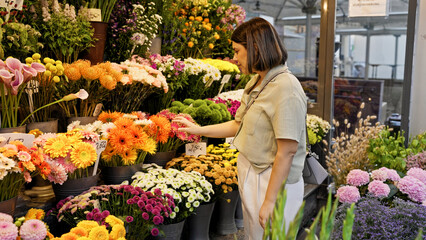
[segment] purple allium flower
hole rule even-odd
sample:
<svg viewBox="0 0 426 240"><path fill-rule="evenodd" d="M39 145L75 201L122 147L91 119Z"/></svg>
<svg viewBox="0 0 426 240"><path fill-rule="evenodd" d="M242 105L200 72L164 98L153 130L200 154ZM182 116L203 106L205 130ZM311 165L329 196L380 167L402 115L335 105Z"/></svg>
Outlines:
<svg viewBox="0 0 426 240"><path fill-rule="evenodd" d="M31 219L26 221L22 224L22 225L19 232L22 240L44 240L47 234L47 230L46 226L41 220L35 219Z"/></svg>
<svg viewBox="0 0 426 240"><path fill-rule="evenodd" d="M373 170L371 173L371 178L374 180L382 181L382 182L386 181L388 177L387 175L387 171L386 170L376 169L378 170Z"/></svg>
<svg viewBox="0 0 426 240"><path fill-rule="evenodd" d="M5 240L16 240L16 239L18 236L18 227L11 222L7 221L1 221L0 224L0 239Z"/></svg>
<svg viewBox="0 0 426 240"><path fill-rule="evenodd" d="M426 171L420 168L418 168L414 167L414 168L409 169L407 173L407 176L411 176L416 178L420 180L424 184L426 184Z"/></svg>
<svg viewBox="0 0 426 240"><path fill-rule="evenodd" d="M126 218L126 222L131 223L129 222L133 222L134 218L131 216L127 216Z"/></svg>
<svg viewBox="0 0 426 240"><path fill-rule="evenodd" d="M336 196L339 197L339 201L343 203L353 203L357 202L360 198L360 194L358 188L354 186L342 186L344 187L340 187L337 191Z"/></svg>
<svg viewBox="0 0 426 240"><path fill-rule="evenodd" d="M350 171L346 178L348 184L355 186L359 186L364 185L368 183L370 179L368 172L359 169L355 169Z"/></svg>
<svg viewBox="0 0 426 240"><path fill-rule="evenodd" d="M376 197L386 197L389 195L390 191L390 189L388 185L384 183L380 180L375 180L371 182L370 182L368 186L368 188L369 192L373 194Z"/></svg>
<svg viewBox="0 0 426 240"><path fill-rule="evenodd" d="M142 218L145 220L148 220L149 218L149 214L147 212L143 212L142 214Z"/></svg>
<svg viewBox="0 0 426 240"><path fill-rule="evenodd" d="M158 236L159 232L158 228L153 228L151 231L151 235L154 236Z"/></svg>
<svg viewBox="0 0 426 240"><path fill-rule="evenodd" d="M413 201L422 203L422 202L426 200L426 185L424 184L418 179L414 177L410 176L405 176L396 184L397 188L403 193L407 194L409 198Z"/></svg>

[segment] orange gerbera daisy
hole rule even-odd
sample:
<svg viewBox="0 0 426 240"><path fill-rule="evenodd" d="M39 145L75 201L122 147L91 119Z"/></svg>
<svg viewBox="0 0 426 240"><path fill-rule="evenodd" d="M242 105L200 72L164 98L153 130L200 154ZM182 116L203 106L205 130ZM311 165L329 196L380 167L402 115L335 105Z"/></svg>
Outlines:
<svg viewBox="0 0 426 240"><path fill-rule="evenodd" d="M123 160L124 165L131 165L135 164L135 162L138 156L136 149L130 149L119 155L122 157L122 162Z"/></svg>
<svg viewBox="0 0 426 240"><path fill-rule="evenodd" d="M171 130L171 125L169 120L162 116L154 115L149 118L149 119L153 122L145 127L145 128L149 136L152 136L157 142L166 143L169 137Z"/></svg>
<svg viewBox="0 0 426 240"><path fill-rule="evenodd" d="M40 148L34 149L36 148L32 148L30 152L31 157L31 161L37 166L41 165L44 161L42 150Z"/></svg>
<svg viewBox="0 0 426 240"><path fill-rule="evenodd" d="M115 122L114 120L114 124L118 127L117 128L121 129L125 129L128 128L134 124L133 120L128 118L122 117L118 118Z"/></svg>
<svg viewBox="0 0 426 240"><path fill-rule="evenodd" d="M46 162L42 162L40 166L39 165L40 171L40 173L44 176L46 176L50 174L51 170L50 165Z"/></svg>
<svg viewBox="0 0 426 240"><path fill-rule="evenodd" d="M144 145L148 138L148 136L142 128L136 125L132 125L128 130L129 136L130 134L133 138L133 141L136 147L137 149L138 147L136 146L139 146Z"/></svg>
<svg viewBox="0 0 426 240"><path fill-rule="evenodd" d="M95 148L89 143L82 142L75 145L74 146L72 152L71 150L70 158L72 163L78 168L86 168L92 165L93 165L97 158L97 154Z"/></svg>
<svg viewBox="0 0 426 240"><path fill-rule="evenodd" d="M111 146L112 145L108 143L105 149L102 153L101 155L103 160L107 161L107 162L111 160L114 155L116 155L115 149Z"/></svg>
<svg viewBox="0 0 426 240"><path fill-rule="evenodd" d="M98 120L102 121L104 123L110 122L114 122L122 116L123 114L119 112L115 112L105 111L98 116Z"/></svg>
<svg viewBox="0 0 426 240"><path fill-rule="evenodd" d="M133 144L133 137L128 134L129 133L124 130L116 128L112 129L109 136L108 144L109 144L114 148L116 153L121 154L125 153L126 151L130 149Z"/></svg>

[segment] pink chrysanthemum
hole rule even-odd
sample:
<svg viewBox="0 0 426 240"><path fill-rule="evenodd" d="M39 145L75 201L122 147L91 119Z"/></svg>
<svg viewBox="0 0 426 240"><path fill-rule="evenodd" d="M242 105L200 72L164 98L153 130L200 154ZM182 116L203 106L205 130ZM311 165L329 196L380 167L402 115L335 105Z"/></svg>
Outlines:
<svg viewBox="0 0 426 240"><path fill-rule="evenodd" d="M360 198L361 197L359 191L357 187L353 186L343 186L338 189L336 195L339 199L340 202L345 203L356 203Z"/></svg>
<svg viewBox="0 0 426 240"><path fill-rule="evenodd" d="M426 171L420 168L412 168L407 172L407 176L411 176L418 179L419 180L424 184L426 185Z"/></svg>
<svg viewBox="0 0 426 240"><path fill-rule="evenodd" d="M40 147L43 147L45 144L47 140L47 139L51 138L55 138L57 135L53 133L45 133L47 134L43 134L36 138L36 139L32 142L36 145Z"/></svg>
<svg viewBox="0 0 426 240"><path fill-rule="evenodd" d="M0 211L0 222L12 222L13 224L13 217L10 215L5 213L1 213Z"/></svg>
<svg viewBox="0 0 426 240"><path fill-rule="evenodd" d="M371 182L370 182L368 186L368 188L369 192L373 194L376 197L386 197L389 195L390 191L390 189L388 185L384 183L380 180L375 180Z"/></svg>
<svg viewBox="0 0 426 240"><path fill-rule="evenodd" d="M386 171L387 173L387 179L393 181L399 181L400 179L400 177L396 170L392 169L389 169L385 167L383 167L378 170Z"/></svg>
<svg viewBox="0 0 426 240"><path fill-rule="evenodd" d="M384 170L380 169L376 169L378 170L373 170L371 173L371 178L374 180L382 181L382 182L387 180L388 176L387 175L387 171L383 169Z"/></svg>
<svg viewBox="0 0 426 240"><path fill-rule="evenodd" d="M52 161L47 161L51 168L51 172L48 176L48 180L56 184L60 184L62 185L67 179L67 175L64 167L60 164L56 162Z"/></svg>
<svg viewBox="0 0 426 240"><path fill-rule="evenodd" d="M6 221L0 221L0 239L5 240L16 240L16 239L18 236L18 228L12 222Z"/></svg>
<svg viewBox="0 0 426 240"><path fill-rule="evenodd" d="M413 201L421 203L426 200L426 185L418 179L412 176L405 176L396 184L397 188L403 193L407 194L409 198Z"/></svg>
<svg viewBox="0 0 426 240"><path fill-rule="evenodd" d="M37 219L32 219L25 221L22 225L19 232L22 240L42 240L45 238L47 234L47 230L45 224L41 221Z"/></svg>
<svg viewBox="0 0 426 240"><path fill-rule="evenodd" d="M358 187L359 186L364 185L368 183L370 179L368 172L359 169L355 169L350 171L346 178L348 184Z"/></svg>

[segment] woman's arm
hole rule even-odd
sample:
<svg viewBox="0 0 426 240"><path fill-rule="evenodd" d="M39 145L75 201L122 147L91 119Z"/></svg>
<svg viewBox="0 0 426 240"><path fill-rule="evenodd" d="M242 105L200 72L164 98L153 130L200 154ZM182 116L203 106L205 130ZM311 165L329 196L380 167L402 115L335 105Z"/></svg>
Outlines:
<svg viewBox="0 0 426 240"><path fill-rule="evenodd" d="M264 201L260 209L259 214L259 220L261 227L265 228L267 219L272 215L275 204L276 199L283 182L283 181L287 179L292 164L293 158L297 151L298 146L298 142L294 140L284 139L277 139L277 152L272 168L272 170L265 197Z"/></svg>
<svg viewBox="0 0 426 240"><path fill-rule="evenodd" d="M173 121L184 125L187 127L179 128L179 131L186 132L190 134L193 134L200 135L208 137L217 138L234 137L236 134L239 128L240 122L233 120L226 122L218 124L205 126L199 126L193 123L182 117L176 117Z"/></svg>

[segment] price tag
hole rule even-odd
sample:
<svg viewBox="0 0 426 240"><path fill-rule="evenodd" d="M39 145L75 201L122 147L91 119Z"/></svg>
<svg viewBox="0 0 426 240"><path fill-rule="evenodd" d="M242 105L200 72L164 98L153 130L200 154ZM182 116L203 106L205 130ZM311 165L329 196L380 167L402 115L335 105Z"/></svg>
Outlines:
<svg viewBox="0 0 426 240"><path fill-rule="evenodd" d="M107 145L107 140L99 140L96 144L97 160L96 160L93 171L93 176L95 176L97 172L98 167L101 154L105 149Z"/></svg>
<svg viewBox="0 0 426 240"><path fill-rule="evenodd" d="M206 143L204 142L200 142L198 143L187 143L185 146L186 151L185 154L191 156L196 156L196 157L200 155L205 155L206 153Z"/></svg>
<svg viewBox="0 0 426 240"><path fill-rule="evenodd" d="M228 83L231 77L231 75L229 74L225 74L222 79L221 82L221 84L225 84Z"/></svg>
<svg viewBox="0 0 426 240"><path fill-rule="evenodd" d="M98 22L102 21L101 14L101 9L93 8L89 8L88 11L88 15L89 21L98 21Z"/></svg>
<svg viewBox="0 0 426 240"><path fill-rule="evenodd" d="M22 10L24 0L1 0L0 3L0 7L2 7L8 9L13 9Z"/></svg>
<svg viewBox="0 0 426 240"><path fill-rule="evenodd" d="M97 117L98 116L100 115L103 105L102 103L98 103L95 108L94 113L93 111L93 116Z"/></svg>
<svg viewBox="0 0 426 240"><path fill-rule="evenodd" d="M229 144L230 144L230 149L235 149L237 148L233 145L234 137L229 137L225 139L225 142Z"/></svg>
<svg viewBox="0 0 426 240"><path fill-rule="evenodd" d="M11 142L12 141L16 141L14 140L20 141L28 148L32 147L35 137L33 134L17 133L9 133L5 134L0 134L0 147L1 147Z"/></svg>

